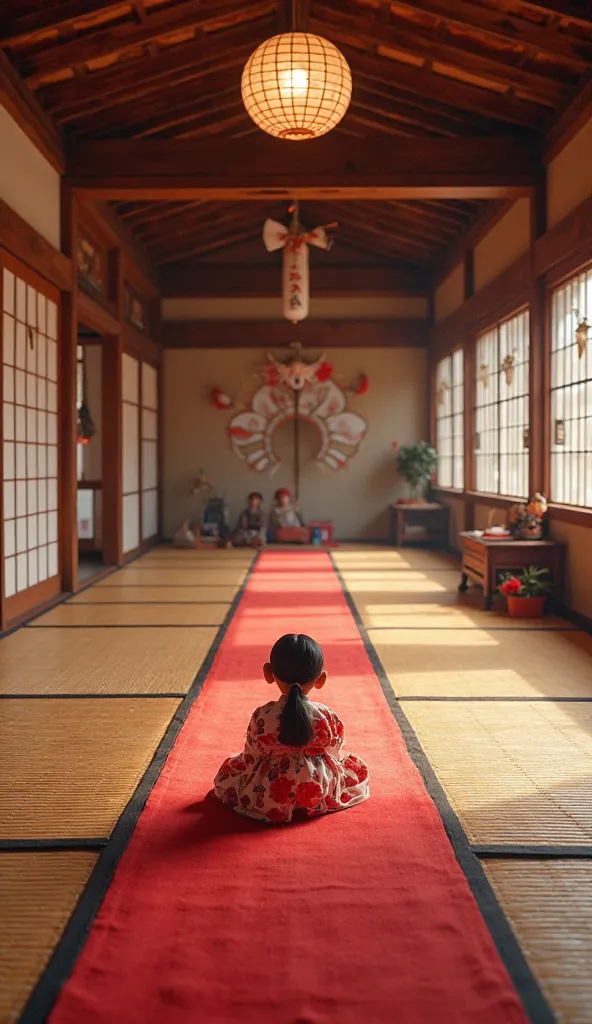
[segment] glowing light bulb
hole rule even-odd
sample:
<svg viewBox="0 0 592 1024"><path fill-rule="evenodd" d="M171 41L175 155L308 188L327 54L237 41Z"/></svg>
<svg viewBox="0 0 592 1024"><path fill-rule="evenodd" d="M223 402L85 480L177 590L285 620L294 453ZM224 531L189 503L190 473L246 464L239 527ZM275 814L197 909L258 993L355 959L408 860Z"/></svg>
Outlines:
<svg viewBox="0 0 592 1024"><path fill-rule="evenodd" d="M309 79L307 71L302 68L292 68L280 74L280 90L283 96L291 98L305 98L308 90Z"/></svg>

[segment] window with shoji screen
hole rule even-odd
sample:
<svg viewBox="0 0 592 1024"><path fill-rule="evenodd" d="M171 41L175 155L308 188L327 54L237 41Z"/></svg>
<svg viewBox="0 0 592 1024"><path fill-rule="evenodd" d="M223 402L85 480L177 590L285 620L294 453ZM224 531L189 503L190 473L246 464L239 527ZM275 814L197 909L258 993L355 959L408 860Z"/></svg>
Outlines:
<svg viewBox="0 0 592 1024"><path fill-rule="evenodd" d="M581 331L580 346L576 336L576 328L584 319L588 324L592 319L592 267L588 267L554 290L551 297L551 355L550 378L551 403L550 460L550 497L553 502L591 508L592 504L592 329L584 345L585 329Z"/></svg>
<svg viewBox="0 0 592 1024"><path fill-rule="evenodd" d="M122 357L122 544L124 554L134 550L140 546L140 366L138 361L125 353Z"/></svg>
<svg viewBox="0 0 592 1024"><path fill-rule="evenodd" d="M58 294L32 276L26 269L6 260L3 270L2 366L3 408L3 520L4 542L3 585L8 615L32 606L40 599L59 591L58 518ZM31 599L28 605L26 594L29 590ZM42 584L43 591L34 592Z"/></svg>
<svg viewBox="0 0 592 1024"><path fill-rule="evenodd" d="M158 531L158 370L146 363L142 363L141 376L141 445L142 540L146 540L155 536Z"/></svg>
<svg viewBox="0 0 592 1024"><path fill-rule="evenodd" d="M442 487L463 489L464 484L464 395L463 391L464 373L464 356L463 349L459 349L438 363L436 374L435 399L436 417L436 445L438 454L437 473L437 484Z"/></svg>
<svg viewBox="0 0 592 1024"><path fill-rule="evenodd" d="M479 337L476 344L475 419L475 433L474 444L476 489L481 492L498 494L513 497L526 497L528 492L529 454L529 313L525 310L505 320Z"/></svg>

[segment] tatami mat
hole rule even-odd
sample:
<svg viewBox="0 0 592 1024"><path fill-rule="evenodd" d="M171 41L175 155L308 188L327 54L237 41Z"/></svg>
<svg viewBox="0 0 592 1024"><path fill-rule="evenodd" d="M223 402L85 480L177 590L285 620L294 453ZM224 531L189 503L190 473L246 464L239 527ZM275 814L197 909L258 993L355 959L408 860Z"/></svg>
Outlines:
<svg viewBox="0 0 592 1024"><path fill-rule="evenodd" d="M592 1020L592 861L522 861L492 860L485 862L485 869L526 957L560 1024L589 1024Z"/></svg>
<svg viewBox="0 0 592 1024"><path fill-rule="evenodd" d="M472 630L437 629L370 629L369 634L397 696L479 697L536 696L565 697L592 697L592 637L582 632L521 631L515 630L489 631L476 628Z"/></svg>
<svg viewBox="0 0 592 1024"><path fill-rule="evenodd" d="M68 699L47 701L37 700L3 701L0 725L0 838L100 837L108 836L135 789L180 702L176 699L147 700L130 698L124 702L117 699L94 701Z"/></svg>
<svg viewBox="0 0 592 1024"><path fill-rule="evenodd" d="M344 550L338 549L332 552L332 557L335 565L343 573L353 570L413 568L423 570L435 569L440 570L447 567L455 571L460 579L460 571L458 567L458 558L441 552L410 548L396 549L387 547L381 548L374 548L368 547L368 549Z"/></svg>
<svg viewBox="0 0 592 1024"><path fill-rule="evenodd" d="M153 627L158 626L221 626L230 608L229 604L150 604L82 604L67 603L59 606L31 623L31 627L130 626Z"/></svg>
<svg viewBox="0 0 592 1024"><path fill-rule="evenodd" d="M98 582L95 587L139 586L159 586L163 587L192 585L211 588L222 586L240 586L245 578L246 570L241 568L233 569L202 569L196 566L190 566L180 569L152 568L137 566L123 569Z"/></svg>
<svg viewBox="0 0 592 1024"><path fill-rule="evenodd" d="M155 629L134 628L115 630L106 627L94 629L74 628L21 630L5 638L0 644L0 693L32 694L89 693L131 693L186 692L191 685L217 633L216 627ZM92 710L85 704L87 714Z"/></svg>
<svg viewBox="0 0 592 1024"><path fill-rule="evenodd" d="M0 905L2 909L2 922L0 968L0 1024L14 1024L18 1019L31 990L45 967L80 896L96 861L96 854L84 852L60 853L56 852L14 853L2 852L0 856Z"/></svg>
<svg viewBox="0 0 592 1024"><path fill-rule="evenodd" d="M473 629L477 628L495 630L501 629L528 630L571 630L576 629L569 622L554 615L548 615L541 619L526 621L510 617L499 604L492 610L487 612L482 609L481 603L460 596L452 603L432 603L428 600L420 603L401 603L391 600L391 595L377 595L377 600L367 600L366 596L357 599L356 603L362 622L367 628L371 628L456 629Z"/></svg>
<svg viewBox="0 0 592 1024"><path fill-rule="evenodd" d="M214 561L218 563L226 562L250 564L256 555L252 549L238 548L229 549L210 547L205 547L201 549L176 548L171 545L163 545L152 549L138 561L161 558L166 560L171 558L196 562L207 561Z"/></svg>
<svg viewBox="0 0 592 1024"><path fill-rule="evenodd" d="M115 578L110 576L103 587L94 586L80 593L70 600L68 604L105 603L160 603L191 602L200 604L231 603L238 593L238 586L171 586L163 587L156 585L129 586L125 585L109 585L108 581Z"/></svg>
<svg viewBox="0 0 592 1024"><path fill-rule="evenodd" d="M427 602L452 604L458 601L457 587L458 583L458 575L445 570L441 572L429 572L406 568L396 573L356 573L348 574L343 577L347 589L356 600L360 597L367 601L379 599L392 601L398 604L407 602L420 603Z"/></svg>
<svg viewBox="0 0 592 1024"><path fill-rule="evenodd" d="M403 709L471 841L477 844L505 843L542 844L592 844L592 703L514 702L408 702L403 702Z"/></svg>

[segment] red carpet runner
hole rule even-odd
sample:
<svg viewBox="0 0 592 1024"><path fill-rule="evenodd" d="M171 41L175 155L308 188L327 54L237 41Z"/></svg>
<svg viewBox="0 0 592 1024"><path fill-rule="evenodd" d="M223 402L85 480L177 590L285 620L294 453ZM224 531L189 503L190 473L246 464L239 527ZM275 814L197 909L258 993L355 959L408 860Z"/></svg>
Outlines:
<svg viewBox="0 0 592 1024"><path fill-rule="evenodd" d="M523 1012L443 830L439 817L407 753L326 553L275 553L263 554L211 671L150 797L74 971L50 1017L53 1024L281 1024L525 1024ZM322 697L346 722L346 746L366 760L371 772L371 799L361 806L324 818L276 829L251 823L205 799L217 768L227 754L240 751L251 710L276 696L261 678L261 666L274 640L286 631L309 632L324 645L330 678Z"/></svg>

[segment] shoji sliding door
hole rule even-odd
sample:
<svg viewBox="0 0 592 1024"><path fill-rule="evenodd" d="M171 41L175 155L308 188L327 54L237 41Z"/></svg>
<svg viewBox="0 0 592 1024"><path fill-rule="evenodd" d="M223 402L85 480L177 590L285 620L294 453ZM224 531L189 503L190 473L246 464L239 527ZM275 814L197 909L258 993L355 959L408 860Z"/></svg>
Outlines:
<svg viewBox="0 0 592 1024"><path fill-rule="evenodd" d="M124 353L122 357L122 550L125 555L140 547L140 495L141 491L140 472L140 367L139 361Z"/></svg>
<svg viewBox="0 0 592 1024"><path fill-rule="evenodd" d="M59 293L25 267L7 255L0 253L2 268L2 327L1 331L2 407L2 586L5 624L61 592L58 538L58 402L59 370L58 311Z"/></svg>
<svg viewBox="0 0 592 1024"><path fill-rule="evenodd" d="M158 530L158 370L147 363L142 363L141 378L141 399L142 415L141 428L142 432L141 465L142 501L141 512L141 530L142 542L157 536Z"/></svg>
<svg viewBox="0 0 592 1024"><path fill-rule="evenodd" d="M150 365L124 353L122 367L122 546L124 555L136 551L142 543L156 536L158 532L158 371Z"/></svg>

